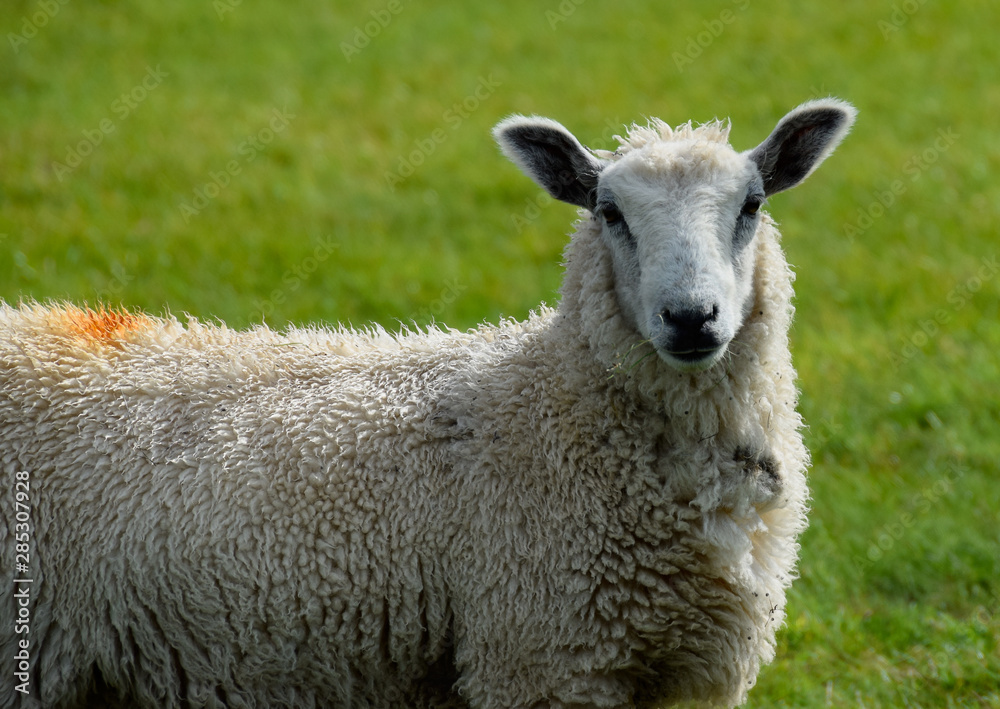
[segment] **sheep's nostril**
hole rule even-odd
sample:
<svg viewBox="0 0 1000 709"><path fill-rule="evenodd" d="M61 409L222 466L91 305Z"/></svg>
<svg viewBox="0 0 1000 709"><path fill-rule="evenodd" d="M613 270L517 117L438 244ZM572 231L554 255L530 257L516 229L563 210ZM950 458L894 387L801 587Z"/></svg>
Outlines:
<svg viewBox="0 0 1000 709"><path fill-rule="evenodd" d="M689 309L665 310L660 313L660 318L665 325L670 325L682 332L698 332L707 323L717 319L719 312L718 306L714 305L709 309Z"/></svg>

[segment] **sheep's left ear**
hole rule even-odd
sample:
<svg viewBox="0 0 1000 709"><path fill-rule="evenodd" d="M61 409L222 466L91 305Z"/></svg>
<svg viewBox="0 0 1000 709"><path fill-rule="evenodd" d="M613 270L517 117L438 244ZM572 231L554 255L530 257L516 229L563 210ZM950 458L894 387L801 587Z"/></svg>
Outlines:
<svg viewBox="0 0 1000 709"><path fill-rule="evenodd" d="M855 108L846 102L831 98L807 102L788 113L777 125L768 138L749 153L749 158L756 163L763 178L765 195L769 195L786 190L802 182L825 158L829 156L845 136L854 122L857 112Z"/></svg>
<svg viewBox="0 0 1000 709"><path fill-rule="evenodd" d="M590 154L566 128L551 119L515 115L504 120L494 128L493 134L505 155L554 198L588 209L594 210L598 176L604 164Z"/></svg>

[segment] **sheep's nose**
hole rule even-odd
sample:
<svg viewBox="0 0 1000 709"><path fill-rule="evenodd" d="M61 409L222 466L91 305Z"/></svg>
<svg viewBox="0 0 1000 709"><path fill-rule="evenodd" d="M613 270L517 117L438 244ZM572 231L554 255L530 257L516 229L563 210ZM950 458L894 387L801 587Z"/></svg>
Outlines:
<svg viewBox="0 0 1000 709"><path fill-rule="evenodd" d="M673 330L673 349L678 352L706 351L716 348L720 344L715 334L706 326L717 318L719 310L717 305L700 308L668 309L662 312L660 316L665 326Z"/></svg>
<svg viewBox="0 0 1000 709"><path fill-rule="evenodd" d="M714 321L718 315L718 305L698 309L692 308L688 309L664 310L661 314L664 324L672 326L680 333L698 333L706 323Z"/></svg>

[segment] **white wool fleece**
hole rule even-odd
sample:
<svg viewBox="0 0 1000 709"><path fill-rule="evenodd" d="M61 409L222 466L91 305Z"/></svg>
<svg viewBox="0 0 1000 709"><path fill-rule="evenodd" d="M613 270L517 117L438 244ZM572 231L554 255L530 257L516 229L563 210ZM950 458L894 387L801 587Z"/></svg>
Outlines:
<svg viewBox="0 0 1000 709"><path fill-rule="evenodd" d="M656 356L642 357L642 339L620 307L612 259L597 217L585 212L566 250L561 303L528 318L469 331L403 332L310 329L234 331L218 325L67 305L0 305L0 477L4 491L0 526L0 707L16 706L23 697L11 685L18 645L13 559L15 480L30 476L30 700L46 707L653 707L688 698L732 706L744 700L762 664L771 661L805 521L807 461L787 340L793 281L770 218L763 214L752 247L752 308L721 361L702 371L678 371Z"/></svg>
<svg viewBox="0 0 1000 709"><path fill-rule="evenodd" d="M543 696L621 707L632 694L738 702L772 653L805 513L804 462L787 347L789 276L770 228L759 243L756 313L741 333L727 369L680 375L649 358L628 372L611 370L623 340L607 258L591 244L595 230L585 221L567 252L567 279L560 308L470 333L372 334L318 330L238 332L197 323L34 305L0 309L0 462L7 491L19 470L31 473L36 575L32 657L36 696L48 706L73 706L99 675L104 685L130 690L139 706L289 706L463 706L451 681L471 707L529 706ZM13 657L11 584L4 584L2 662ZM8 545L14 531L8 505L0 543Z"/></svg>

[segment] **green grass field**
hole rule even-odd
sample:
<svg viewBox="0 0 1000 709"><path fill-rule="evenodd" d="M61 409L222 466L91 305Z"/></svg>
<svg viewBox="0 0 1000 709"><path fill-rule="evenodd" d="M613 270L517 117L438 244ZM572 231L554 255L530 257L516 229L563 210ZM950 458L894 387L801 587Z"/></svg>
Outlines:
<svg viewBox="0 0 1000 709"><path fill-rule="evenodd" d="M793 342L812 457L812 524L802 541L801 576L791 594L778 656L750 695L750 707L1000 707L1000 111L1000 7L986 0L952 3L924 0L761 3L745 0L621 5L580 0L432 5L401 0L331 3L230 0L129 1L5 0L0 30L0 298L117 303L154 313L186 313L239 326L296 322L443 322L462 329L503 315L522 317L541 301L556 301L561 253L575 210L546 199L493 146L488 129L509 112L537 113L559 119L591 147L608 147L623 125L655 115L671 123L731 116L736 148L754 147L788 109L813 96L837 95L856 103L861 113L853 134L807 183L770 201L799 280Z"/></svg>

